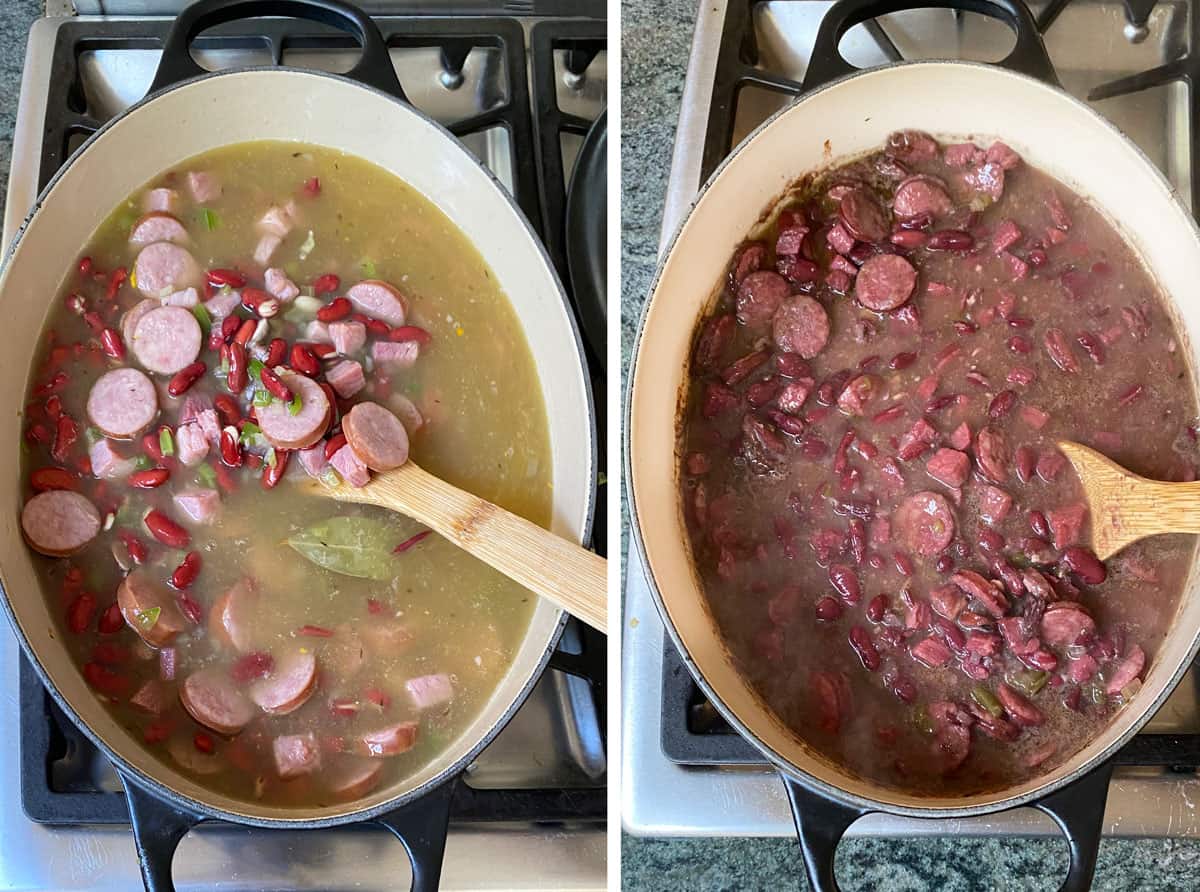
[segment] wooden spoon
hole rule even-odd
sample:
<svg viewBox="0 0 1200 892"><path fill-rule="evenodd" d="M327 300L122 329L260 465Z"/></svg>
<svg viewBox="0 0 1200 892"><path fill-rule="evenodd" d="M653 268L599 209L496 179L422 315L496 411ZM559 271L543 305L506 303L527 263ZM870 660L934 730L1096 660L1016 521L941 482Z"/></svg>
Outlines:
<svg viewBox="0 0 1200 892"><path fill-rule="evenodd" d="M414 518L482 561L602 632L607 632L607 564L603 558L496 505L476 497L428 473L411 461L394 470L375 474L366 486L356 487L343 483L331 488L314 480L309 482L310 491L336 500L381 506Z"/></svg>
<svg viewBox="0 0 1200 892"><path fill-rule="evenodd" d="M1059 441L1057 446L1072 464L1082 484L1091 519L1093 552L1103 562L1129 544L1149 536L1164 533L1200 533L1200 482L1163 482L1150 480L1133 474L1093 449L1071 441Z"/></svg>

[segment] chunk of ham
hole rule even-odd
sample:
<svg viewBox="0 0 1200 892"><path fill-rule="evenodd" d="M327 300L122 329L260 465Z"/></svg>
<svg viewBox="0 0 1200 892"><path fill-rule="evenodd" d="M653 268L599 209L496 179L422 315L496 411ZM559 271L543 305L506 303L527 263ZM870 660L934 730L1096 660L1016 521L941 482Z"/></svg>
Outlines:
<svg viewBox="0 0 1200 892"><path fill-rule="evenodd" d="M305 331L305 335L304 340L311 343L328 344L333 343L329 330L328 324L318 320L313 320L308 325Z"/></svg>
<svg viewBox="0 0 1200 892"><path fill-rule="evenodd" d="M312 731L301 734L285 735L275 738L272 745L277 772L280 778L287 780L316 772L321 767L321 750L315 735Z"/></svg>
<svg viewBox="0 0 1200 892"><path fill-rule="evenodd" d="M1077 602L1058 602L1047 609L1041 620L1041 637L1049 645L1066 647L1074 644L1082 638L1095 633L1095 621Z"/></svg>
<svg viewBox="0 0 1200 892"><path fill-rule="evenodd" d="M299 293L299 289L291 279L280 268L270 268L265 271L265 282L266 290L281 301L288 302L294 299Z"/></svg>
<svg viewBox="0 0 1200 892"><path fill-rule="evenodd" d="M177 306L190 309L196 306L200 303L198 292L193 286L182 290L173 292L161 300L163 304L169 306Z"/></svg>
<svg viewBox="0 0 1200 892"><path fill-rule="evenodd" d="M272 233L266 233L261 236L259 241L256 246L253 257L256 263L265 267L270 261L282 241L281 237Z"/></svg>
<svg viewBox="0 0 1200 892"><path fill-rule="evenodd" d="M180 513L188 519L197 523L210 523L215 517L220 506L220 494L216 489L194 488L180 491L173 496L173 500Z"/></svg>
<svg viewBox="0 0 1200 892"><path fill-rule="evenodd" d="M231 315L241 304L241 292L230 289L223 289L203 304L205 308L214 320L219 320Z"/></svg>
<svg viewBox="0 0 1200 892"><path fill-rule="evenodd" d="M89 448L89 456L93 475L100 478L122 478L127 476L135 470L136 466L134 460L122 457L115 447L112 441L105 438L101 438Z"/></svg>
<svg viewBox="0 0 1200 892"><path fill-rule="evenodd" d="M344 360L335 364L326 370L326 380L338 395L344 399L348 399L362 390L365 385L365 377L362 366L359 362L352 360Z"/></svg>
<svg viewBox="0 0 1200 892"><path fill-rule="evenodd" d="M193 466L198 464L206 458L211 444L198 422L189 422L178 427L175 433L178 459L186 466Z"/></svg>
<svg viewBox="0 0 1200 892"><path fill-rule="evenodd" d="M1046 511L1046 517L1052 533L1054 547L1060 549L1081 542L1082 530L1087 518L1087 507L1082 503L1075 503Z"/></svg>
<svg viewBox="0 0 1200 892"><path fill-rule="evenodd" d="M196 395L188 395L180 409L179 420L180 424L197 423L211 445L216 445L219 440L221 427L218 415L207 398Z"/></svg>
<svg viewBox="0 0 1200 892"><path fill-rule="evenodd" d="M370 478L369 470L352 448L349 444L341 447L330 459L330 463L345 482L353 486L360 487L366 485Z"/></svg>
<svg viewBox="0 0 1200 892"><path fill-rule="evenodd" d="M177 215L180 208L180 196L176 190L164 187L150 190L143 195L142 208L145 213L162 212Z"/></svg>
<svg viewBox="0 0 1200 892"><path fill-rule="evenodd" d="M323 439L313 446L299 451L298 456L302 467L309 476L315 478L321 478L329 467L329 463L325 456L325 443Z"/></svg>
<svg viewBox="0 0 1200 892"><path fill-rule="evenodd" d="M1134 644L1110 677L1106 685L1106 692L1111 695L1118 694L1140 675L1145 665L1145 654L1142 648Z"/></svg>
<svg viewBox="0 0 1200 892"><path fill-rule="evenodd" d="M448 675L441 673L410 678L405 683L405 688L414 706L419 710L426 710L449 702L453 696L453 686Z"/></svg>
<svg viewBox="0 0 1200 892"><path fill-rule="evenodd" d="M365 346L366 340L366 328L363 323L350 320L331 322L328 326L329 335L336 350L340 355L347 356L357 352Z"/></svg>
<svg viewBox="0 0 1200 892"><path fill-rule="evenodd" d="M400 368L407 368L414 365L420 353L420 344L415 341L392 342L388 341L376 341L372 346L372 357L376 363L390 365Z"/></svg>
<svg viewBox="0 0 1200 892"><path fill-rule="evenodd" d="M152 715L159 715L167 709L172 700L164 684L157 679L150 679L144 683L129 701L132 706Z"/></svg>
<svg viewBox="0 0 1200 892"><path fill-rule="evenodd" d="M281 239L287 236L294 229L295 223L287 209L277 206L271 206L257 222L257 228L262 233L276 236Z"/></svg>
<svg viewBox="0 0 1200 892"><path fill-rule="evenodd" d="M200 204L215 201L221 197L223 189L220 179L213 173L206 171L192 171L187 174L187 185L194 201Z"/></svg>
<svg viewBox="0 0 1200 892"><path fill-rule="evenodd" d="M926 470L930 477L949 487L961 487L967 480L970 469L970 459L965 453L954 449L940 448L926 461Z"/></svg>

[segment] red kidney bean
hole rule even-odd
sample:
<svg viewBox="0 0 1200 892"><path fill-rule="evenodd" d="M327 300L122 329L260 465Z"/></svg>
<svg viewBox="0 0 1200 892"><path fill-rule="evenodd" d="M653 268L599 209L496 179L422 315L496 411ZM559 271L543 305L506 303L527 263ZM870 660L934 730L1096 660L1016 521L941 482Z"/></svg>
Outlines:
<svg viewBox="0 0 1200 892"><path fill-rule="evenodd" d="M91 274L93 267L93 262L92 258L86 256L81 258L78 264L78 271L81 276L87 276Z"/></svg>
<svg viewBox="0 0 1200 892"><path fill-rule="evenodd" d="M914 566L910 557L903 552L898 551L893 554L893 561L898 572L905 577L911 577L914 572Z"/></svg>
<svg viewBox="0 0 1200 892"><path fill-rule="evenodd" d="M197 361L180 370L170 380L167 386L168 393L173 396L178 396L186 392L198 380L207 372L207 365L201 361Z"/></svg>
<svg viewBox="0 0 1200 892"><path fill-rule="evenodd" d="M852 605L857 604L861 598L861 587L858 576L853 568L844 564L831 564L828 574L829 582L847 604Z"/></svg>
<svg viewBox="0 0 1200 892"><path fill-rule="evenodd" d="M889 360L887 367L892 370L902 370L912 365L917 360L917 354L914 352L899 352Z"/></svg>
<svg viewBox="0 0 1200 892"><path fill-rule="evenodd" d="M848 639L865 668L871 671L877 670L880 664L880 656L870 635L862 626L855 626L850 629Z"/></svg>
<svg viewBox="0 0 1200 892"><path fill-rule="evenodd" d="M222 321L220 329L221 341L227 344L232 340L239 330L243 321L238 315L231 314Z"/></svg>
<svg viewBox="0 0 1200 892"><path fill-rule="evenodd" d="M336 292L340 287L340 279L336 274L329 273L317 277L313 282L313 287L315 295L320 296L324 294Z"/></svg>
<svg viewBox="0 0 1200 892"><path fill-rule="evenodd" d="M902 219L899 224L903 229L922 230L927 229L934 223L931 214L925 213L910 218Z"/></svg>
<svg viewBox="0 0 1200 892"><path fill-rule="evenodd" d="M970 233L960 230L940 230L931 234L925 246L932 251L969 251L974 247L975 239Z"/></svg>
<svg viewBox="0 0 1200 892"><path fill-rule="evenodd" d="M1017 398L1016 392L1011 390L1006 390L999 392L989 405L988 410L988 415L993 419L998 419L1004 417L1013 407Z"/></svg>
<svg viewBox="0 0 1200 892"><path fill-rule="evenodd" d="M1051 536L1051 532L1046 517L1041 511L1035 510L1031 510L1028 514L1028 521L1031 529L1036 536L1048 540Z"/></svg>
<svg viewBox="0 0 1200 892"><path fill-rule="evenodd" d="M268 349L265 365L270 368L274 368L284 362L288 355L288 346L286 341L282 338L277 337L271 340Z"/></svg>
<svg viewBox="0 0 1200 892"><path fill-rule="evenodd" d="M940 555L935 564L935 570L943 575L951 572L955 569L955 563L952 557L946 554Z"/></svg>
<svg viewBox="0 0 1200 892"><path fill-rule="evenodd" d="M234 398L227 394L217 394L213 399L214 408L217 412L223 425L236 425L241 419L241 413L237 402Z"/></svg>
<svg viewBox="0 0 1200 892"><path fill-rule="evenodd" d="M217 288L227 286L234 288L243 288L246 284L246 277L237 271L232 269L217 268L209 270L206 277L209 284Z"/></svg>
<svg viewBox="0 0 1200 892"><path fill-rule="evenodd" d="M67 627L74 634L81 634L89 628L96 609L95 596L88 592L81 592L70 604L67 609Z"/></svg>
<svg viewBox="0 0 1200 892"><path fill-rule="evenodd" d="M1074 574L1083 582L1090 585L1097 585L1103 583L1107 577L1107 571L1105 566L1090 549L1077 546L1072 546L1064 550L1062 557L1062 563L1065 568Z"/></svg>
<svg viewBox="0 0 1200 892"><path fill-rule="evenodd" d="M271 489L275 487L286 472L292 450L275 449L275 465L264 464L261 480L262 489Z"/></svg>
<svg viewBox="0 0 1200 892"><path fill-rule="evenodd" d="M869 603L866 609L866 614L869 620L875 623L881 623L890 603L887 595L881 593L873 598Z"/></svg>
<svg viewBox="0 0 1200 892"><path fill-rule="evenodd" d="M914 250L924 246L930 238L925 232L915 229L910 229L902 228L892 232L889 238L890 243L898 247L908 250Z"/></svg>
<svg viewBox="0 0 1200 892"><path fill-rule="evenodd" d="M918 690L915 684L911 680L898 676L890 682L889 688L893 695L903 702L911 704L916 701L918 694Z"/></svg>
<svg viewBox="0 0 1200 892"><path fill-rule="evenodd" d="M315 637L328 638L333 637L334 631L328 628L314 625L306 624L297 629L295 634L302 637Z"/></svg>
<svg viewBox="0 0 1200 892"><path fill-rule="evenodd" d="M1032 351L1033 346L1029 339L1021 335L1014 335L1008 339L1007 346L1011 352L1019 354L1027 354Z"/></svg>
<svg viewBox="0 0 1200 892"><path fill-rule="evenodd" d="M335 348L330 344L318 343L308 344L308 349L320 359L324 359L336 353Z"/></svg>
<svg viewBox="0 0 1200 892"><path fill-rule="evenodd" d="M230 392L235 394L240 393L245 389L249 382L247 366L247 356L243 343L236 341L229 346L229 367L227 377L227 385ZM248 324L252 324L248 319Z"/></svg>
<svg viewBox="0 0 1200 892"><path fill-rule="evenodd" d="M777 353L774 358L775 364L780 374L786 377L795 379L809 376L811 372L811 367L809 363L798 355L793 353Z"/></svg>
<svg viewBox="0 0 1200 892"><path fill-rule="evenodd" d="M244 654L234 662L230 670L231 677L236 681L244 683L269 675L274 667L273 657L268 653L260 651Z"/></svg>
<svg viewBox="0 0 1200 892"><path fill-rule="evenodd" d="M231 348L236 345L244 347L253 335L258 323L252 319L242 321L234 336L233 340L230 344Z"/></svg>
<svg viewBox="0 0 1200 892"><path fill-rule="evenodd" d="M227 425L222 429L218 444L222 462L228 467L236 468L242 465L244 457L240 443L238 429L231 425Z"/></svg>
<svg viewBox="0 0 1200 892"><path fill-rule="evenodd" d="M265 389L273 396L285 402L290 403L294 396L290 388L287 387L273 370L265 366L260 373L260 379Z"/></svg>
<svg viewBox="0 0 1200 892"><path fill-rule="evenodd" d="M55 461L64 462L68 453L78 438L78 427L74 420L64 414L57 419L55 439L51 451L51 456Z"/></svg>
<svg viewBox="0 0 1200 892"><path fill-rule="evenodd" d="M353 306L349 299L344 297L337 297L333 301L317 310L316 316L319 321L326 322L338 321L345 318L350 315L353 310Z"/></svg>
<svg viewBox="0 0 1200 892"><path fill-rule="evenodd" d="M866 554L867 536L865 524L861 518L852 518L849 522L849 541L852 554L856 564L861 565Z"/></svg>
<svg viewBox="0 0 1200 892"><path fill-rule="evenodd" d="M105 354L114 359L119 360L123 359L126 353L125 348L120 335L116 330L110 327L105 327L100 334L100 339L103 350Z"/></svg>
<svg viewBox="0 0 1200 892"><path fill-rule="evenodd" d="M132 486L144 489L156 488L166 483L170 476L170 472L164 468L155 468L133 472L129 476L126 481Z"/></svg>
<svg viewBox="0 0 1200 892"><path fill-rule="evenodd" d="M174 729L175 723L174 719L169 718L156 720L147 725L143 732L143 739L148 744L155 744L162 743L170 737Z"/></svg>
<svg viewBox="0 0 1200 892"><path fill-rule="evenodd" d="M1119 406L1127 406L1139 398L1145 390L1142 384L1135 384L1122 393L1118 399Z"/></svg>
<svg viewBox="0 0 1200 892"><path fill-rule="evenodd" d="M99 663L92 661L83 664L82 671L88 684L100 693L114 697L122 696L128 689L131 682L129 677L115 672Z"/></svg>
<svg viewBox="0 0 1200 892"><path fill-rule="evenodd" d="M201 731L197 731L194 735L193 742L196 749L201 752L207 754L212 754L215 750L215 743L212 737L207 732Z"/></svg>
<svg viewBox="0 0 1200 892"><path fill-rule="evenodd" d="M962 336L976 333L979 327L975 322L968 320L954 320L953 327L956 333Z"/></svg>
<svg viewBox="0 0 1200 892"><path fill-rule="evenodd" d="M767 417L781 430L789 435L798 437L802 434L805 428L804 422L800 419L777 410L768 410Z"/></svg>
<svg viewBox="0 0 1200 892"><path fill-rule="evenodd" d="M1077 336L1077 341L1083 349L1097 366L1104 364L1106 355L1104 343L1099 336L1089 331L1081 331Z"/></svg>
<svg viewBox="0 0 1200 892"><path fill-rule="evenodd" d="M97 624L97 629L100 634L114 634L120 631L125 626L123 614L121 612L119 604L114 602L101 615Z"/></svg>
<svg viewBox="0 0 1200 892"><path fill-rule="evenodd" d="M831 622L840 618L843 612L842 604L836 599L832 597L827 596L818 600L815 605L815 610L818 621Z"/></svg>
<svg viewBox="0 0 1200 892"><path fill-rule="evenodd" d="M1034 475L1038 458L1036 451L1028 445L1022 445L1014 452L1014 463L1017 475L1021 483L1027 483Z"/></svg>
<svg viewBox="0 0 1200 892"><path fill-rule="evenodd" d="M55 467L47 467L34 470L30 476L31 485L35 492L43 492L53 490L74 490L78 488L79 479L77 475L70 471Z"/></svg>
<svg viewBox="0 0 1200 892"><path fill-rule="evenodd" d="M202 620L203 616L203 608L197 601L185 592L180 592L177 597L177 601L183 613L189 620L195 624L199 624Z"/></svg>
<svg viewBox="0 0 1200 892"><path fill-rule="evenodd" d="M309 348L296 343L291 349L290 364L295 370L309 377L314 377L322 371L319 359Z"/></svg>
<svg viewBox="0 0 1200 892"><path fill-rule="evenodd" d="M123 529L118 531L118 536L126 547L130 560L134 563L139 565L145 562L147 558L147 552L144 543L131 532Z"/></svg>
<svg viewBox="0 0 1200 892"><path fill-rule="evenodd" d="M327 461L341 448L348 440L344 434L339 432L328 440L325 445L324 452Z"/></svg>
<svg viewBox="0 0 1200 892"><path fill-rule="evenodd" d="M202 563L200 554L195 551L190 551L176 568L169 579L170 584L177 589L185 589L191 586L200 573Z"/></svg>
<svg viewBox="0 0 1200 892"><path fill-rule="evenodd" d="M183 528L157 509L153 509L144 517L144 524L156 540L167 546L177 548L186 548L190 543L190 534Z"/></svg>
<svg viewBox="0 0 1200 892"><path fill-rule="evenodd" d="M979 546L982 551L994 553L998 554L1002 551L1006 543L1005 538L994 530L984 529L979 534L978 540Z"/></svg>
<svg viewBox="0 0 1200 892"><path fill-rule="evenodd" d="M1031 328L1035 324L1033 320L1027 317L1010 317L1007 321L1009 326L1013 328L1022 329Z"/></svg>

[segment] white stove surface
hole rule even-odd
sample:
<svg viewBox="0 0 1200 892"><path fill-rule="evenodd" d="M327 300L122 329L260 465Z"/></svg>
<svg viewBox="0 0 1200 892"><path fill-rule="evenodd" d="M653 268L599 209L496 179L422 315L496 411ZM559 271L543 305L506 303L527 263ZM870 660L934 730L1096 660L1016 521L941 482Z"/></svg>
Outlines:
<svg viewBox="0 0 1200 892"><path fill-rule="evenodd" d="M764 766L683 766L670 761L662 751L662 673L665 632L650 592L645 566L636 546L631 546L626 576L622 669L622 819L630 834L650 836L793 836L795 831L784 787L776 772ZM1158 3L1143 35L1127 27L1122 6L1111 0L1072 0L1044 36L1064 88L1081 98L1099 84L1159 66L1188 46L1188 3ZM663 243L672 235L701 185L701 160L722 27L728 0L700 4L683 97L662 226ZM1152 768L1117 768L1105 811L1105 833L1113 836L1200 837L1200 777ZM1188 88L1178 83L1092 104L1122 128L1165 173L1187 201L1190 195ZM1013 40L1006 26L974 14L956 15L948 10L916 10L877 19L902 58L958 58L993 62L1007 54ZM756 4L753 14L761 67L773 74L801 81L827 1L769 2ZM871 814L851 826L849 836L1045 835L1059 832L1048 817L1026 807L980 818L934 821ZM1150 733L1200 732L1195 668L1146 727ZM742 90L735 108L733 146L790 98L753 87ZM840 47L847 60L863 68L888 62L877 36L860 25L847 32Z"/></svg>
<svg viewBox="0 0 1200 892"><path fill-rule="evenodd" d="M412 872L402 844L382 828L360 826L321 831L273 831L214 824L195 829L182 841L173 862L176 889L260 892L264 890L407 890ZM123 892L142 887L129 826L53 827L32 822L22 810L18 752L19 647L7 622L0 625L0 709L9 746L0 749L0 889ZM543 826L515 823L456 825L449 832L442 876L443 890L603 890L606 885L606 833L603 825L581 823ZM483 787L588 786L602 783L607 768L593 720L576 707L589 702L584 681L549 670L515 719L467 772L471 785ZM36 198L51 51L62 17L38 19L30 33L18 112L3 232L4 251ZM106 50L86 61L92 102L105 117L141 96L157 62L157 52ZM468 146L500 169L508 163L508 142L484 137ZM93 769L102 787L115 789L115 776L102 756ZM603 84L602 76L586 86L589 101ZM212 62L229 65L239 60L232 57ZM331 53L324 64L340 64ZM421 87L435 97L433 83Z"/></svg>

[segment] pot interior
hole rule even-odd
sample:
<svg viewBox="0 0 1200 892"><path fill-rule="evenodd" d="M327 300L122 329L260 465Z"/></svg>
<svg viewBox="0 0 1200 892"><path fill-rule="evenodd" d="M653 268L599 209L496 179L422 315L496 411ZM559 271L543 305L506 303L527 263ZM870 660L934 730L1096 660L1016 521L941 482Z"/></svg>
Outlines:
<svg viewBox="0 0 1200 892"><path fill-rule="evenodd" d="M638 536L665 621L701 684L727 716L773 761L841 798L912 814L965 814L1017 805L1070 779L1085 766L1109 754L1153 713L1195 656L1200 628L1195 555L1176 617L1138 696L1118 712L1106 731L1053 771L1012 787L963 797L919 795L885 787L856 776L811 748L773 714L737 670L714 623L694 567L681 502L677 426L686 393L687 369L696 321L711 304L734 251L788 187L805 174L835 166L882 145L893 130L918 129L950 141L1003 139L1030 163L1052 174L1097 206L1135 248L1168 297L1194 382L1200 330L1200 304L1192 295L1200 269L1200 240L1194 223L1164 178L1114 127L1062 91L997 67L960 62L919 62L863 72L805 96L754 132L733 154L700 195L662 263L642 324L633 373L629 414L629 465Z"/></svg>
<svg viewBox="0 0 1200 892"><path fill-rule="evenodd" d="M335 76L277 68L221 73L189 83L137 107L102 130L60 174L24 227L0 277L0 292L9 332L11 374L0 383L0 399L11 407L0 440L0 462L14 470L20 466L21 413L36 342L59 286L97 225L146 180L196 154L224 145L268 138L321 145L369 160L411 184L459 226L494 272L518 315L537 367L550 426L554 530L579 542L589 522L595 458L589 397L578 338L559 285L539 242L501 188L453 137L411 109L382 94ZM474 721L439 757L409 778L355 802L304 811L259 805L215 794L151 754L116 723L90 691L57 634L20 529L21 484L15 471L0 482L0 499L9 506L0 518L4 536L0 573L17 626L49 678L93 734L136 769L188 797L231 815L263 821L331 819L376 806L428 784L464 758L505 718L533 684L561 628L563 613L541 600L510 669Z"/></svg>

